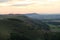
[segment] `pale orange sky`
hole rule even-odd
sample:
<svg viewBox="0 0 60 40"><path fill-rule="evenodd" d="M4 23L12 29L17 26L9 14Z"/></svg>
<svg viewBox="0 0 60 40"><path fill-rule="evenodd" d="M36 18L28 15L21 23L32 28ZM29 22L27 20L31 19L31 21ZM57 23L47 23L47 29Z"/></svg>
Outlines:
<svg viewBox="0 0 60 40"><path fill-rule="evenodd" d="M13 13L36 13L34 12L39 13L51 13L49 14L56 13L60 13L60 0L41 0L43 1L39 0L2 0L4 1L0 1L0 14L4 14Z"/></svg>

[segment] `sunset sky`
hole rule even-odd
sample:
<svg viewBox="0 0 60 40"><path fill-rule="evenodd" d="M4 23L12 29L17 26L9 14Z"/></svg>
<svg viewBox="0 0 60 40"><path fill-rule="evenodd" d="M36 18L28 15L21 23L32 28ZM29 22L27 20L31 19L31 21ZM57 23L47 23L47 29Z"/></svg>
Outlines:
<svg viewBox="0 0 60 40"><path fill-rule="evenodd" d="M16 14L17 13L23 14L24 13L46 13L51 14L56 13L60 13L60 0L0 0L0 14L5 14L12 13Z"/></svg>

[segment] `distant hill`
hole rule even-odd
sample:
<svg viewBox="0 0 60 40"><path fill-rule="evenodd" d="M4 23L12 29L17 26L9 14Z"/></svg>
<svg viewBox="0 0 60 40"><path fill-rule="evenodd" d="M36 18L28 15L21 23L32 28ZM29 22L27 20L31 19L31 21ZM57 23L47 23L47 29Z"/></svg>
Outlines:
<svg viewBox="0 0 60 40"><path fill-rule="evenodd" d="M31 18L38 19L60 19L60 14L41 14L34 13L30 14L24 14L27 16Z"/></svg>
<svg viewBox="0 0 60 40"><path fill-rule="evenodd" d="M5 18L9 17L7 18L12 17L14 17L24 15L30 18L37 19L41 19L39 20L44 19L60 19L60 14L42 14L32 13L28 14L30 13L26 14L10 14L4 15L0 15L0 19Z"/></svg>

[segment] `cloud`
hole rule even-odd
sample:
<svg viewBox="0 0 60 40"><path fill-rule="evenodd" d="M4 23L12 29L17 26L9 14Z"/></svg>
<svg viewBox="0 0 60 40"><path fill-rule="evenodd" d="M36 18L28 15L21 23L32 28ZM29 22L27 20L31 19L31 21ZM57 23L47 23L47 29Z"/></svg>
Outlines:
<svg viewBox="0 0 60 40"><path fill-rule="evenodd" d="M4 3L0 3L1 8L3 6L11 6L13 4Z"/></svg>
<svg viewBox="0 0 60 40"><path fill-rule="evenodd" d="M26 6L32 4L32 2L28 1L19 1L21 2L16 2L11 5L13 6Z"/></svg>
<svg viewBox="0 0 60 40"><path fill-rule="evenodd" d="M0 6L26 6L31 4L32 2L25 0L27 1L22 1L14 0L16 1L12 0L6 0L2 1L0 0L0 2L3 2L1 3L0 4ZM8 1L10 2L7 2Z"/></svg>
<svg viewBox="0 0 60 40"><path fill-rule="evenodd" d="M0 0L0 2L8 2L10 0Z"/></svg>
<svg viewBox="0 0 60 40"><path fill-rule="evenodd" d="M39 0L23 0L25 1L21 0L23 1L20 0L19 1L14 3L12 6L27 6L33 4L45 4L43 1Z"/></svg>
<svg viewBox="0 0 60 40"><path fill-rule="evenodd" d="M12 4L14 5L10 5L13 6L28 6L30 4Z"/></svg>
<svg viewBox="0 0 60 40"><path fill-rule="evenodd" d="M46 5L44 4L48 5L49 4L54 4L46 0L45 1L43 0L0 0L0 6L27 6L33 4L42 5ZM9 1L9 2L8 3L8 1ZM2 2L2 3L1 4L1 2Z"/></svg>
<svg viewBox="0 0 60 40"><path fill-rule="evenodd" d="M33 4L39 4L40 3L41 4L45 2L39 2L42 0L0 0L0 2L4 2L2 3L0 3L0 6L27 6ZM7 2L8 1L10 2Z"/></svg>

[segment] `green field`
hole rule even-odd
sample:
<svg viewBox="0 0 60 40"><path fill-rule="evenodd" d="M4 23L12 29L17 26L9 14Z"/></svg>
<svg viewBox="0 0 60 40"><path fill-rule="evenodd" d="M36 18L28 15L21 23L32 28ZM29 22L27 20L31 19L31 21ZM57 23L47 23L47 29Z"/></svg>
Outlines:
<svg viewBox="0 0 60 40"><path fill-rule="evenodd" d="M54 32L60 32L60 25L58 25L48 24L50 28L51 31Z"/></svg>

